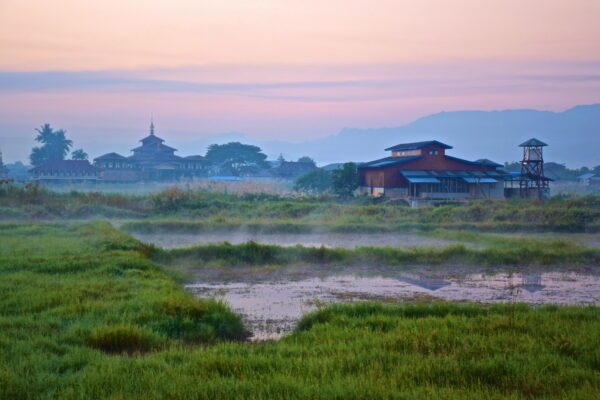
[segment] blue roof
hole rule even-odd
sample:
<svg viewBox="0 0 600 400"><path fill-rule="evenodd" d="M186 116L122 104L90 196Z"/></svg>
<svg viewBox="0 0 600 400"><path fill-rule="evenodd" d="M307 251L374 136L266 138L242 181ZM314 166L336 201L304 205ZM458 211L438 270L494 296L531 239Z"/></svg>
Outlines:
<svg viewBox="0 0 600 400"><path fill-rule="evenodd" d="M360 165L356 168L379 168L388 166L393 165L401 164L410 161L422 158L424 156L420 155L419 156L403 157L389 157L369 162Z"/></svg>
<svg viewBox="0 0 600 400"><path fill-rule="evenodd" d="M589 179L597 175L594 173L585 173L587 174L582 174L584 175L579 176L579 179Z"/></svg>
<svg viewBox="0 0 600 400"><path fill-rule="evenodd" d="M398 172L407 179L412 182L411 179L442 178L457 178L466 180L473 180L473 182L486 183L494 183L498 181L495 179L502 179L511 176L504 171L474 171L446 170L403 170Z"/></svg>
<svg viewBox="0 0 600 400"><path fill-rule="evenodd" d="M430 177L407 177L407 180L411 183L438 183L440 182L439 179Z"/></svg>
<svg viewBox="0 0 600 400"><path fill-rule="evenodd" d="M437 145L445 149L452 149L452 146L443 143L436 140L431 140L433 141L428 141L418 142L399 144L385 149L385 151L411 150L415 150L431 145Z"/></svg>
<svg viewBox="0 0 600 400"><path fill-rule="evenodd" d="M243 179L237 176L212 176L208 178L210 179L208 180L223 181L240 181Z"/></svg>
<svg viewBox="0 0 600 400"><path fill-rule="evenodd" d="M470 183L496 183L499 181L498 180L491 178L480 178L474 177L472 178L462 178L465 182Z"/></svg>
<svg viewBox="0 0 600 400"><path fill-rule="evenodd" d="M446 158L463 163L471 165L484 166L500 166L499 164L495 165L489 164L488 162L482 161L471 161L451 156L445 155Z"/></svg>
<svg viewBox="0 0 600 400"><path fill-rule="evenodd" d="M520 144L519 147L539 147L548 146L547 144L535 138L532 138Z"/></svg>
<svg viewBox="0 0 600 400"><path fill-rule="evenodd" d="M476 162L482 165L486 165L496 167L502 167L502 165L488 159L479 159L474 162Z"/></svg>

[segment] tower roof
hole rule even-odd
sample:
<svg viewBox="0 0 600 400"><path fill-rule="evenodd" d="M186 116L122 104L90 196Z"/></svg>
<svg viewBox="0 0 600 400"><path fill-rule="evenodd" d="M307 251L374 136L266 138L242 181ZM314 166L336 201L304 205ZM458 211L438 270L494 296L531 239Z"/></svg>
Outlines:
<svg viewBox="0 0 600 400"><path fill-rule="evenodd" d="M547 144L535 138L532 138L520 144L519 147L539 147L548 146Z"/></svg>
<svg viewBox="0 0 600 400"><path fill-rule="evenodd" d="M164 141L163 139L158 137L159 136L155 136L155 128L152 120L151 119L150 130L150 134L139 141L141 142L145 145L157 143L163 143Z"/></svg>

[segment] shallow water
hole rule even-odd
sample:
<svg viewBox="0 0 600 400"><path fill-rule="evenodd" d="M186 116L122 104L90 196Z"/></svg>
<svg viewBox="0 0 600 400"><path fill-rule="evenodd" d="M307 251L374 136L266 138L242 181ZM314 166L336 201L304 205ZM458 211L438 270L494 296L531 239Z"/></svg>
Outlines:
<svg viewBox="0 0 600 400"><path fill-rule="evenodd" d="M232 244L238 244L252 241L263 244L271 244L283 246L293 246L298 244L307 247L352 248L359 246L389 246L407 249L412 247L421 246L443 247L459 243L455 241L440 239L430 238L414 234L340 234L331 233L323 234L256 234L245 232L228 232L230 233L200 234L150 234L132 233L131 235L144 242L153 244L166 249L185 247L202 244L228 242Z"/></svg>
<svg viewBox="0 0 600 400"><path fill-rule="evenodd" d="M487 303L502 302L523 302L533 304L600 304L600 267L587 267L579 270L553 269L546 270L503 268L488 270L470 271L464 267L450 267L431 269L366 268L344 267L331 268L313 267L290 267L276 270L239 268L197 270L197 281L186 286L188 290L198 297L214 297L223 299L229 303L234 310L242 314L253 333L253 340L275 339L292 330L300 317L304 314L315 309L320 304L366 300L393 302L407 300L436 298L456 301L465 300Z"/></svg>

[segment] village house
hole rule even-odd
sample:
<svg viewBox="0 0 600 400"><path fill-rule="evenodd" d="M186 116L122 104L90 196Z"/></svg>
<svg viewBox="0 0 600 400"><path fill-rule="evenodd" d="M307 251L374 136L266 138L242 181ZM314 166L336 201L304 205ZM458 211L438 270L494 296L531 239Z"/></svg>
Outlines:
<svg viewBox="0 0 600 400"><path fill-rule="evenodd" d="M400 144L384 150L391 152L391 156L358 165L361 193L373 197L385 196L391 198L401 198L412 201L431 200L451 200L486 198L504 198L504 179L510 176L507 172L501 169L501 165L488 160L469 161L446 155L446 150L452 149L452 146L433 140L421 142Z"/></svg>
<svg viewBox="0 0 600 400"><path fill-rule="evenodd" d="M92 165L86 160L54 160L45 162L29 171L33 174L33 178L41 182L94 182L99 180L100 169Z"/></svg>
<svg viewBox="0 0 600 400"><path fill-rule="evenodd" d="M586 187L595 188L600 188L600 176L594 173L587 173L578 177L579 180L582 185Z"/></svg>
<svg viewBox="0 0 600 400"><path fill-rule="evenodd" d="M164 144L164 140L155 135L153 122L151 123L149 135L140 140L141 145L132 150L133 154L127 157L113 152L94 158L94 164L102 169L101 177L104 181L111 182L165 181L169 181L200 176L206 174L207 168L207 162L203 156L197 155L182 157L175 155L176 149Z"/></svg>

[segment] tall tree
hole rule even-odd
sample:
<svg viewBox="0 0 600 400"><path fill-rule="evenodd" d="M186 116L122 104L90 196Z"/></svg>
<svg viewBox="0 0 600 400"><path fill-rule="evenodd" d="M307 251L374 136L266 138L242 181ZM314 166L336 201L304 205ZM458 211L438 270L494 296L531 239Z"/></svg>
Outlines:
<svg viewBox="0 0 600 400"><path fill-rule="evenodd" d="M74 160L88 160L88 154L82 149L77 149L72 152L71 157Z"/></svg>
<svg viewBox="0 0 600 400"><path fill-rule="evenodd" d="M66 131L61 129L61 130L54 131L50 125L46 123L39 128L36 128L37 135L35 139L42 146L33 148L30 157L31 164L34 166L38 166L44 162L52 160L64 160L73 144L71 140L66 139Z"/></svg>
<svg viewBox="0 0 600 400"><path fill-rule="evenodd" d="M299 162L310 163L314 165L316 165L316 162L311 157L307 156L302 156L304 157L300 157L297 161Z"/></svg>
<svg viewBox="0 0 600 400"><path fill-rule="evenodd" d="M345 198L353 197L354 192L359 186L357 167L355 163L350 162L344 164L342 168L334 171L332 177L332 188L334 193L340 197Z"/></svg>
<svg viewBox="0 0 600 400"><path fill-rule="evenodd" d="M294 186L294 190L302 192L315 193L320 193L325 192L331 189L332 181L332 174L328 171L324 170L320 168L318 168L299 177L295 182Z"/></svg>
<svg viewBox="0 0 600 400"><path fill-rule="evenodd" d="M206 154L206 158L219 173L229 174L238 176L240 175L253 173L261 169L269 168L269 164L266 161L266 156L259 147L251 145L243 144L239 142L231 142L223 145L215 144L210 145Z"/></svg>

